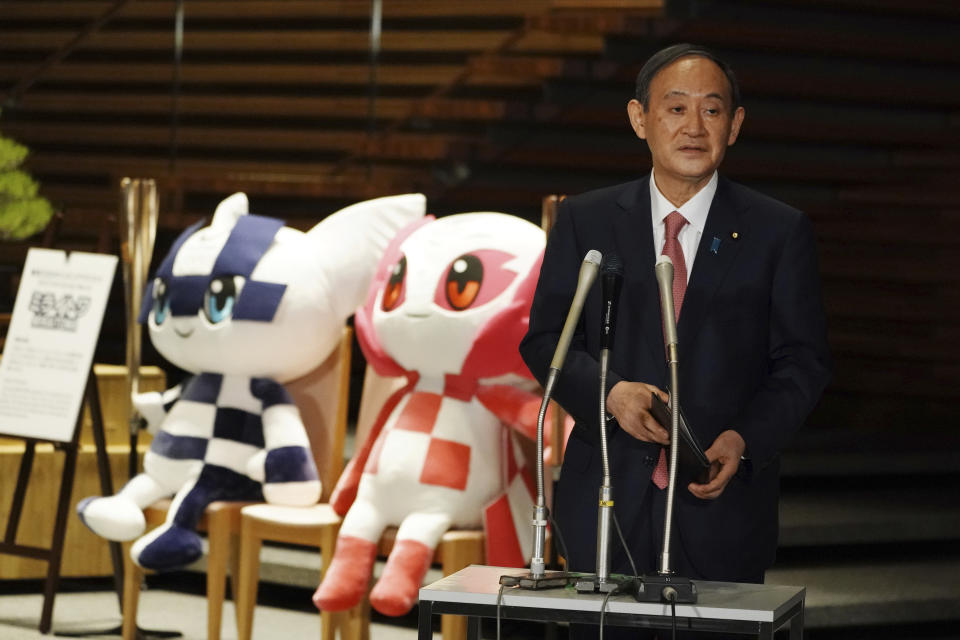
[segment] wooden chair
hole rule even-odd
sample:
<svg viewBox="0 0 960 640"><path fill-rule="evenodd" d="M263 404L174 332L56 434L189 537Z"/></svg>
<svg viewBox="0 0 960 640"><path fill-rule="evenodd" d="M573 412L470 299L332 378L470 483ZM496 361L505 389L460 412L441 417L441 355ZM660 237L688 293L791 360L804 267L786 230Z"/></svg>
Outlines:
<svg viewBox="0 0 960 640"><path fill-rule="evenodd" d="M343 329L339 346L323 364L304 376L286 385L300 411L311 441L311 445L325 491L329 490L338 475L342 461L353 329ZM209 547L207 562L208 640L220 639L223 606L228 569L234 581L238 630L244 628L247 619L242 615L240 576L240 544L242 511L246 508L275 506L238 502L217 501L208 506L198 528L207 532ZM122 636L126 640L136 639L136 620L140 588L144 571L130 560L129 545L125 545ZM149 527L157 526L165 521L170 501L165 499L143 511ZM342 413L342 426L336 427L337 418L330 417L331 412L338 417Z"/></svg>
<svg viewBox="0 0 960 640"><path fill-rule="evenodd" d="M306 508L264 504L248 505L241 510L239 567L236 595L238 638L242 640L251 638L259 577L260 553L263 541L267 541L320 547L324 569L331 561L340 519L326 502L342 470L349 394L352 330L346 329L341 347L339 361L326 363L323 375L316 380L309 395L309 402L297 402L303 415L323 487L321 504ZM332 631L338 624L332 614L323 613L320 620L324 638L332 638Z"/></svg>
<svg viewBox="0 0 960 640"><path fill-rule="evenodd" d="M228 568L232 576L237 576L237 547L235 539L239 530L241 508L249 503L218 501L208 505L197 529L207 532L209 548L207 560L207 604L208 608L207 637L211 640L219 640L221 631L222 613ZM138 636L136 623L141 585L145 571L133 562L130 556L130 543L123 547L124 573L122 634L123 640L135 640ZM163 500L147 508L144 513L148 528L159 526L165 521L170 500Z"/></svg>

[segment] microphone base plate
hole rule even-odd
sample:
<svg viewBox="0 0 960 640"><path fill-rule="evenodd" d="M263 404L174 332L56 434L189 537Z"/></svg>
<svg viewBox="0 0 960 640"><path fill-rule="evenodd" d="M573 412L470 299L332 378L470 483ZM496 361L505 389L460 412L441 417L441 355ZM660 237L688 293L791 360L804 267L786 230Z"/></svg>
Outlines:
<svg viewBox="0 0 960 640"><path fill-rule="evenodd" d="M634 594L635 599L640 602L660 602L669 603L670 599L665 594L666 590L671 589L675 595L673 602L680 604L695 604L697 600L697 592L696 585L688 578L670 574L664 575L656 574L642 576L637 582L637 588Z"/></svg>
<svg viewBox="0 0 960 640"><path fill-rule="evenodd" d="M617 575L611 576L602 582L596 575L580 575L575 582L575 588L578 593L608 593L612 592L630 594L634 593L636 586L636 579L629 576Z"/></svg>
<svg viewBox="0 0 960 640"><path fill-rule="evenodd" d="M500 577L498 584L509 587L516 587L527 590L536 590L552 588L564 587L577 581L579 576L568 572L560 571L548 571L538 577L531 573L523 575L504 575Z"/></svg>

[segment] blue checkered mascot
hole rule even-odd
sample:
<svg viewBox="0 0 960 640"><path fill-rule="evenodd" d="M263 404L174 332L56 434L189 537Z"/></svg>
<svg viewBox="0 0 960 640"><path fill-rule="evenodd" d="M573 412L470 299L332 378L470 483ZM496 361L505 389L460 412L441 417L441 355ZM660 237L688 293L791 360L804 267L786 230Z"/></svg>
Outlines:
<svg viewBox="0 0 960 640"><path fill-rule="evenodd" d="M280 220L249 214L246 195L238 193L221 202L208 227L202 221L181 234L159 267L145 295L140 321L147 322L152 343L165 358L193 375L171 390L136 395L134 402L155 437L144 459L144 470L113 496L87 498L77 506L81 520L98 535L116 541L134 540L130 555L139 566L156 570L174 569L197 560L203 551L196 528L207 504L218 500L261 501L285 505L314 505L322 490L300 414L283 383L305 375L324 361L338 344L344 322L362 302L380 257L396 231L424 214L425 199L417 193L357 203L328 217L306 233L287 227ZM173 497L166 522L145 535L143 508L164 497Z"/></svg>

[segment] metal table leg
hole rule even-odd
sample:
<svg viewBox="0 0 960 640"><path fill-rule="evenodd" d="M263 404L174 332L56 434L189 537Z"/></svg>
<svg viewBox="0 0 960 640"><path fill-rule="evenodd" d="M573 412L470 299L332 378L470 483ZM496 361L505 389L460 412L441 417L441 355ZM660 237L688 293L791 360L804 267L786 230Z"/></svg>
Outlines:
<svg viewBox="0 0 960 640"><path fill-rule="evenodd" d="M790 621L790 627L789 640L802 640L803 638L804 616L805 602L802 601L798 611L797 612Z"/></svg>
<svg viewBox="0 0 960 640"><path fill-rule="evenodd" d="M432 616L433 602L428 600L421 599L419 603L418 634L418 640L432 640Z"/></svg>
<svg viewBox="0 0 960 640"><path fill-rule="evenodd" d="M478 616L471 616L467 618L467 640L481 640L481 630L483 618Z"/></svg>

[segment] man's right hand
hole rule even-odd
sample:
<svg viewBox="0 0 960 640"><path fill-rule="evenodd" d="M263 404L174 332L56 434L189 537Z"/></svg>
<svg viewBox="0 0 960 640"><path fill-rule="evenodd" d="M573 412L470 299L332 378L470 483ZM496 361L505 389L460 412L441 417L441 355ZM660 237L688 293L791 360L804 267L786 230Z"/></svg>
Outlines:
<svg viewBox="0 0 960 640"><path fill-rule="evenodd" d="M658 423L650 413L652 395L657 394L666 403L669 398L668 394L653 385L637 382L620 381L610 390L606 402L606 410L616 418L621 428L639 440L667 445L670 441L668 431Z"/></svg>

